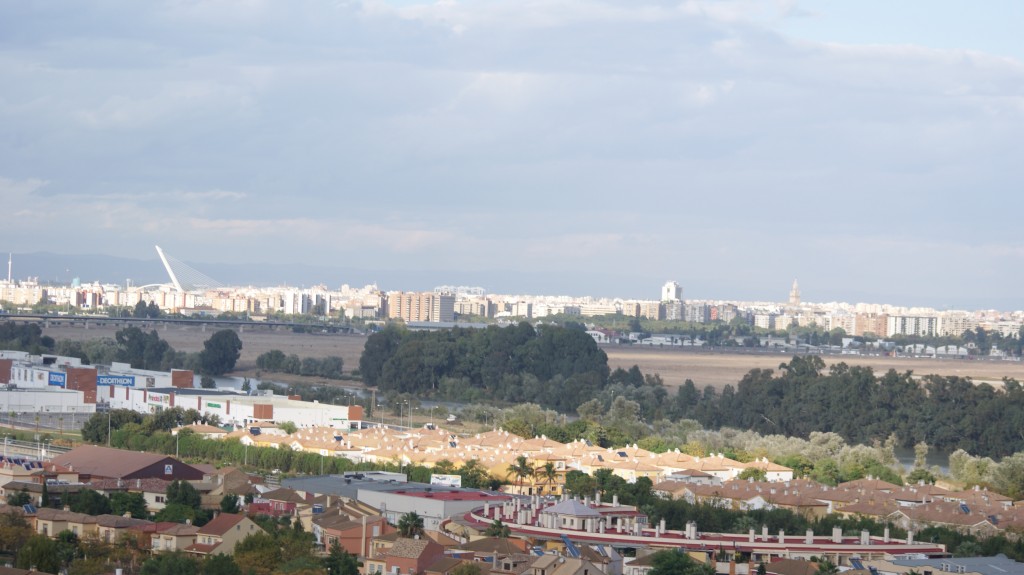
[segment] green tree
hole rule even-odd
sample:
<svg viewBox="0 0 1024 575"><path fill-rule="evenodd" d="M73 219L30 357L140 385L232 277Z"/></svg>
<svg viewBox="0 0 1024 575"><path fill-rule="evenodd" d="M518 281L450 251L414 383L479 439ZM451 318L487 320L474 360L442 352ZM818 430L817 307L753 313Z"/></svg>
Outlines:
<svg viewBox="0 0 1024 575"><path fill-rule="evenodd" d="M15 512L14 510L4 513L0 513L0 552L5 553L13 553L22 548L26 541L33 535L32 528L21 513Z"/></svg>
<svg viewBox="0 0 1024 575"><path fill-rule="evenodd" d="M201 565L201 575L242 575L242 572L232 556L222 554L208 555Z"/></svg>
<svg viewBox="0 0 1024 575"><path fill-rule="evenodd" d="M559 476L557 468L553 462L548 461L542 466L538 472L544 484L547 488L548 494L551 494L554 490L553 486L556 484Z"/></svg>
<svg viewBox="0 0 1024 575"><path fill-rule="evenodd" d="M57 542L44 535L38 534L30 537L18 551L15 566L22 569L33 569L44 572L53 573L58 573L61 567L58 552Z"/></svg>
<svg viewBox="0 0 1024 575"><path fill-rule="evenodd" d="M177 503L169 503L154 515L153 520L159 522L163 522L184 523L188 521L197 526L205 524L207 520L207 516L205 510L190 506Z"/></svg>
<svg viewBox="0 0 1024 575"><path fill-rule="evenodd" d="M229 329L217 331L204 343L204 348L199 357L200 370L203 374L216 376L224 374L234 369L242 348L242 343L237 333Z"/></svg>
<svg viewBox="0 0 1024 575"><path fill-rule="evenodd" d="M91 515L97 515L108 514L112 512L111 499L91 489L84 489L78 493L70 496L68 503L71 511Z"/></svg>
<svg viewBox="0 0 1024 575"><path fill-rule="evenodd" d="M7 497L7 504L11 506L21 507L32 502L31 496L29 494L23 487L21 490Z"/></svg>
<svg viewBox="0 0 1024 575"><path fill-rule="evenodd" d="M86 441L98 444L107 444L107 438L108 424L111 431L115 431L130 423L139 424L143 423L143 416L131 410L123 409L116 409L106 413L96 413L87 420L82 429L82 438Z"/></svg>
<svg viewBox="0 0 1024 575"><path fill-rule="evenodd" d="M57 534L56 541L56 554L59 562L63 569L66 569L75 559L79 557L79 539L77 535L69 530L63 530Z"/></svg>
<svg viewBox="0 0 1024 575"><path fill-rule="evenodd" d="M128 512L133 518L142 519L147 519L149 515L144 495L141 493L135 492L131 493L127 492L114 492L110 496L111 513L117 515L123 515Z"/></svg>
<svg viewBox="0 0 1024 575"><path fill-rule="evenodd" d="M144 562L141 567L140 575L199 575L199 566L196 560L183 552L179 551L156 554Z"/></svg>
<svg viewBox="0 0 1024 575"><path fill-rule="evenodd" d="M574 496L581 497L590 497L594 495L598 487L597 482L592 476L577 470L571 470L566 473L565 487L565 491Z"/></svg>
<svg viewBox="0 0 1024 575"><path fill-rule="evenodd" d="M533 475L534 471L534 467L529 461L527 457L523 455L520 455L506 468L507 476L514 476L521 495L522 480Z"/></svg>
<svg viewBox="0 0 1024 575"><path fill-rule="evenodd" d="M216 389L216 381L211 377L206 375L202 375L200 380L201 388L206 389Z"/></svg>
<svg viewBox="0 0 1024 575"><path fill-rule="evenodd" d="M269 533L259 532L248 536L236 545L234 556L235 561L243 573L251 575L270 575L281 563L283 559L281 548L278 543Z"/></svg>
<svg viewBox="0 0 1024 575"><path fill-rule="evenodd" d="M490 482L490 476L477 459L470 459L463 464L459 469L458 473L462 479L462 486L472 488L486 488Z"/></svg>
<svg viewBox="0 0 1024 575"><path fill-rule="evenodd" d="M424 528L423 518L414 512L409 512L402 515L399 520L397 527L399 532L402 537L412 537L421 534Z"/></svg>
<svg viewBox="0 0 1024 575"><path fill-rule="evenodd" d="M815 573L817 575L837 575L839 571L838 567L826 558L827 559L822 559L817 562L817 569Z"/></svg>
<svg viewBox="0 0 1024 575"><path fill-rule="evenodd" d="M359 575L359 569L360 565L356 556L349 553L339 545L336 539L331 545L328 555L324 560L324 565L329 575Z"/></svg>
<svg viewBox="0 0 1024 575"><path fill-rule="evenodd" d="M489 537L508 538L511 534L511 529L506 525L502 523L501 519L496 519L490 524L484 532L485 536Z"/></svg>
<svg viewBox="0 0 1024 575"><path fill-rule="evenodd" d="M929 484L935 484L937 478L929 470L922 468L914 468L907 477L908 484L917 484L921 482Z"/></svg>
<svg viewBox="0 0 1024 575"><path fill-rule="evenodd" d="M766 471L764 469L753 467L748 467L738 474L737 479L740 480L746 480L750 479L756 481L766 481L767 477Z"/></svg>
<svg viewBox="0 0 1024 575"><path fill-rule="evenodd" d="M201 495L196 488L186 481L180 480L174 480L168 486L166 492L166 502L168 505L177 504L198 508L201 503Z"/></svg>
<svg viewBox="0 0 1024 575"><path fill-rule="evenodd" d="M220 508L222 512L236 514L240 512L239 500L237 495L231 494L227 494L220 500Z"/></svg>
<svg viewBox="0 0 1024 575"><path fill-rule="evenodd" d="M687 555L677 550L663 550L653 554L651 558L652 569L649 571L649 575L714 575L715 571L713 567L703 564L697 562Z"/></svg>

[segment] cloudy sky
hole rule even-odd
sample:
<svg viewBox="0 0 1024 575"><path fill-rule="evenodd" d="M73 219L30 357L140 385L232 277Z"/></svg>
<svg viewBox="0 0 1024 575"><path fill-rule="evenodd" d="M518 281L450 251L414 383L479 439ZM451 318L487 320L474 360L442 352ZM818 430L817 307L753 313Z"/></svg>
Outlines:
<svg viewBox="0 0 1024 575"><path fill-rule="evenodd" d="M346 282L345 269L401 270L410 283L382 288L429 288L438 276L496 291L656 297L664 280L679 280L688 298L783 299L795 277L809 301L864 301L979 308L1023 309L1024 41L1011 26L1024 20L1024 5L1016 0L961 1L551 0L402 1L120 0L33 3L1 0L0 10L0 250L154 258L154 243L217 278L216 264L291 262L336 268L331 284Z"/></svg>

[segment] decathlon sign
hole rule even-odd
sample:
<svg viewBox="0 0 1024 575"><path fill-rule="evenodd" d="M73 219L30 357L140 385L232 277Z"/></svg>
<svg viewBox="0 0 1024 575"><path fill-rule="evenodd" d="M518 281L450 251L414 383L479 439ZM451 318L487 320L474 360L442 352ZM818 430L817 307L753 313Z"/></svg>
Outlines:
<svg viewBox="0 0 1024 575"><path fill-rule="evenodd" d="M49 372L48 386L55 386L64 387L66 383L66 374L59 372Z"/></svg>
<svg viewBox="0 0 1024 575"><path fill-rule="evenodd" d="M135 387L135 376L113 375L101 375L97 377L97 385L103 386Z"/></svg>

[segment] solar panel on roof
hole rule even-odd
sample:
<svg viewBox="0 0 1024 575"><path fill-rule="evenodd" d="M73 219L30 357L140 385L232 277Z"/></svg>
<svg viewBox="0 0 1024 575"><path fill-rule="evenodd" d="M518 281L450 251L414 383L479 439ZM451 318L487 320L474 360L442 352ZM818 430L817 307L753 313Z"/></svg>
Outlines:
<svg viewBox="0 0 1024 575"><path fill-rule="evenodd" d="M581 555L579 550L571 540L563 533L560 537L566 547L566 551L569 556L573 558L580 558Z"/></svg>
<svg viewBox="0 0 1024 575"><path fill-rule="evenodd" d="M36 509L32 504L25 504L22 506L24 511L29 514L35 514L37 510Z"/></svg>
<svg viewBox="0 0 1024 575"><path fill-rule="evenodd" d="M961 512L962 510L964 514L970 514L970 510L966 503L961 503L960 506Z"/></svg>

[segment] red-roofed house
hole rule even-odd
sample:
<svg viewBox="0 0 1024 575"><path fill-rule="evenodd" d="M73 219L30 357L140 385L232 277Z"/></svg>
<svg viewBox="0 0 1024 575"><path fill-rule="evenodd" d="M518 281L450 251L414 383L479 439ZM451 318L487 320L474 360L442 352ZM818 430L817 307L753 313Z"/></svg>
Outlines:
<svg viewBox="0 0 1024 575"><path fill-rule="evenodd" d="M370 552L370 543L373 538L396 532L396 529L380 516L366 517L352 520L348 515L337 513L316 514L312 520L313 527L312 531L321 545L328 551L334 543L338 543L341 548L348 552L358 556L367 556Z"/></svg>
<svg viewBox="0 0 1024 575"><path fill-rule="evenodd" d="M151 540L152 549L154 552L163 551L174 551L183 550L194 543L199 529L198 527L191 525L168 522L161 522L154 525Z"/></svg>
<svg viewBox="0 0 1024 575"><path fill-rule="evenodd" d="M110 448L92 445L83 445L52 459L53 463L78 473L82 481L87 481L87 476L129 480L152 478L167 480L180 480L201 481L204 476L202 471L165 455Z"/></svg>
<svg viewBox="0 0 1024 575"><path fill-rule="evenodd" d="M245 515L226 513L221 513L199 529L196 535L195 543L186 548L185 551L201 555L218 554L232 555L236 545L250 535L265 532L256 524Z"/></svg>
<svg viewBox="0 0 1024 575"><path fill-rule="evenodd" d="M444 556L444 548L437 543L427 538L398 538L387 550L365 560L363 573L367 575L374 574L388 574L396 572L405 575L415 575L424 573L427 568Z"/></svg>

